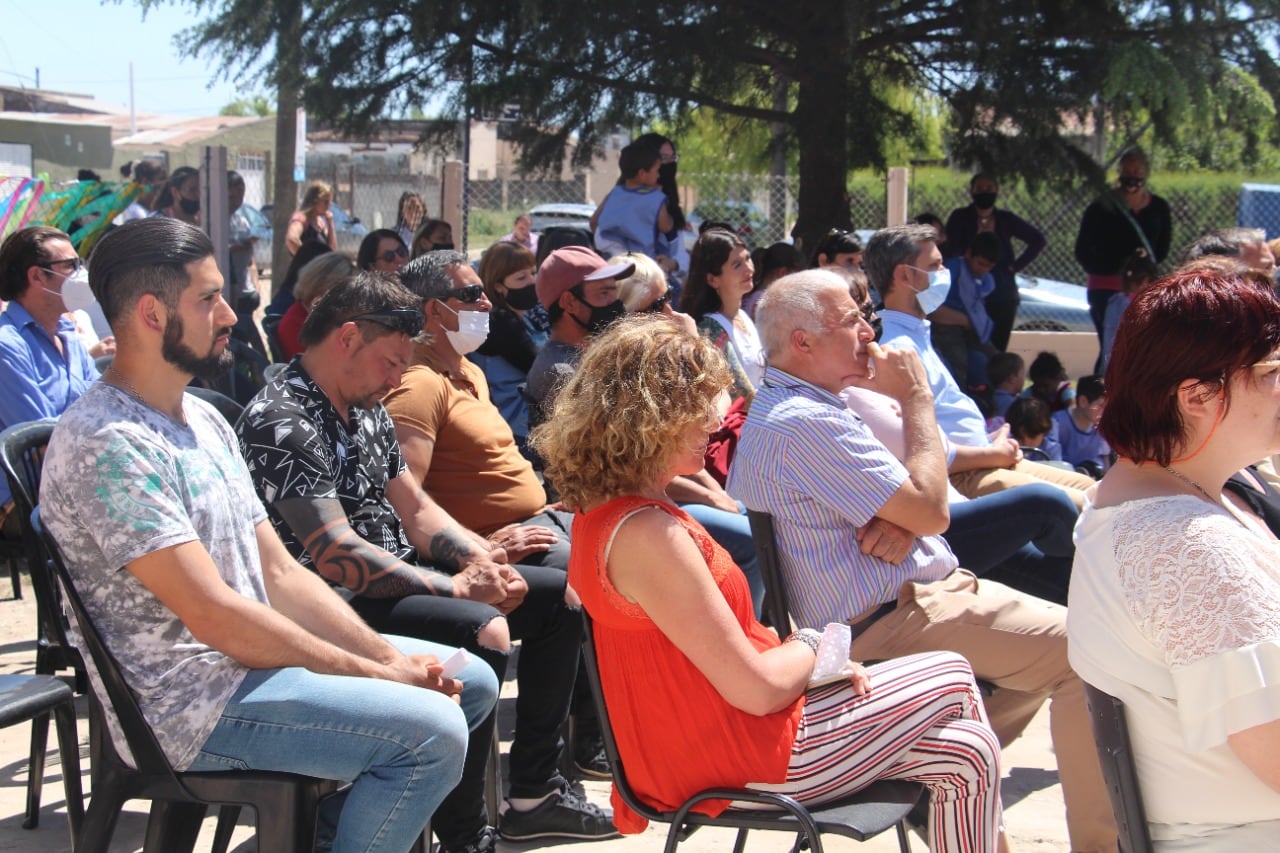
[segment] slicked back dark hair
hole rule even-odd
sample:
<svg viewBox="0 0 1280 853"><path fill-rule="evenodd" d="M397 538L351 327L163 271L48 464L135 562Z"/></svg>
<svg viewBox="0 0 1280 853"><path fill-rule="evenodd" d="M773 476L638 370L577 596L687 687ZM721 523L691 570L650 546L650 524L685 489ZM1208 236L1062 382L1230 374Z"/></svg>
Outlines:
<svg viewBox="0 0 1280 853"><path fill-rule="evenodd" d="M410 309L421 311L423 300L404 288L393 274L370 271L359 271L349 279L333 288L324 295L310 312L300 331L299 340L305 349L323 341L331 332L358 315L398 309ZM389 326L371 321L361 323L362 339L368 342L398 331Z"/></svg>
<svg viewBox="0 0 1280 853"><path fill-rule="evenodd" d="M70 240L69 236L61 230L46 226L31 226L12 233L0 246L0 299L13 300L23 295L29 287L28 272L33 267L42 267L50 261L52 255L44 249L45 243L52 240Z"/></svg>
<svg viewBox="0 0 1280 853"><path fill-rule="evenodd" d="M169 310L176 310L180 296L190 283L189 265L214 255L214 246L206 234L193 225L167 217L152 217L128 222L106 233L96 246L89 259L89 284L115 334L121 335L120 321L144 294L156 296Z"/></svg>

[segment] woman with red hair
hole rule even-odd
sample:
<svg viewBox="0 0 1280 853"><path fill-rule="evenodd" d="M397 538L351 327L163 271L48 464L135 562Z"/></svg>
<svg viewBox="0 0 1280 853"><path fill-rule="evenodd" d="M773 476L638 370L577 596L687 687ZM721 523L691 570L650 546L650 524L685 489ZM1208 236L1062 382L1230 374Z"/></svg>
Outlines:
<svg viewBox="0 0 1280 853"><path fill-rule="evenodd" d="M1121 320L1106 377L1108 396L1099 429L1121 458L1097 487L1080 518L1068 610L1070 661L1083 680L1124 701L1149 826L1156 850L1203 851L1270 849L1280 835L1280 544L1260 519L1224 493L1224 483L1238 470L1280 450L1280 304L1267 279L1246 269L1218 266L1182 270L1138 294Z"/></svg>

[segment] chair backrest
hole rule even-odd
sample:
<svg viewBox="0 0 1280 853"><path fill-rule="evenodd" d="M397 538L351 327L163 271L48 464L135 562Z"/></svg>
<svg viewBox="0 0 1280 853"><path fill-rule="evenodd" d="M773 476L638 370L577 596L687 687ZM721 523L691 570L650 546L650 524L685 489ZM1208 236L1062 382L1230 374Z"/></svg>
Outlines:
<svg viewBox="0 0 1280 853"><path fill-rule="evenodd" d="M748 510L747 514L765 591L763 606L764 622L773 628L781 637L791 633L790 604L782 573L773 520L771 514L761 511Z"/></svg>
<svg viewBox="0 0 1280 853"><path fill-rule="evenodd" d="M30 521L32 512L38 504L44 452L56 422L51 419L16 424L0 433L0 465L8 482L21 528L25 552L37 601L38 643L61 657L55 661L55 667L79 667L82 663L68 642L59 593L48 564L48 556Z"/></svg>
<svg viewBox="0 0 1280 853"><path fill-rule="evenodd" d="M597 710L606 753L612 770L614 786L620 797L634 812L651 821L670 822L671 814L665 814L642 802L630 787L623 762L619 754L601 682L594 640L592 620L584 608L582 612L584 627L583 662L589 685Z"/></svg>
<svg viewBox="0 0 1280 853"><path fill-rule="evenodd" d="M1119 845L1122 853L1150 853L1152 847L1127 725L1123 703L1118 699L1085 682L1085 689L1096 746L1119 832Z"/></svg>
<svg viewBox="0 0 1280 853"><path fill-rule="evenodd" d="M233 428L243 411L243 406L235 400L216 390L195 385L185 387L186 392L198 397L214 406Z"/></svg>
<svg viewBox="0 0 1280 853"><path fill-rule="evenodd" d="M261 325L265 335L273 363L287 363L289 359L285 355L278 336L278 328L283 316L282 314L268 313L262 317Z"/></svg>
<svg viewBox="0 0 1280 853"><path fill-rule="evenodd" d="M182 787L150 726L146 722L135 696L125 681L118 663L101 638L76 589L57 542L40 522L38 509L33 515L33 526L48 552L55 575L78 626L84 649L88 650L96 672L108 696L96 698L104 705L109 705L125 736L136 769L146 774L168 776L176 786Z"/></svg>

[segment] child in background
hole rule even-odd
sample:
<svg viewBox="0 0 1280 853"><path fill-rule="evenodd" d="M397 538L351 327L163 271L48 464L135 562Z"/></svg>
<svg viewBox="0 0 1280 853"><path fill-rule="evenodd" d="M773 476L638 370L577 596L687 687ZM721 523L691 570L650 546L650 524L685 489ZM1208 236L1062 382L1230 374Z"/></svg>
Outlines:
<svg viewBox="0 0 1280 853"><path fill-rule="evenodd" d="M1032 385L1021 393L1022 397L1039 399L1047 405L1051 413L1067 409L1075 395L1070 383L1064 366L1056 354L1049 352L1040 352L1027 370Z"/></svg>
<svg viewBox="0 0 1280 853"><path fill-rule="evenodd" d="M1062 457L1056 443L1049 440L1056 426L1046 404L1036 398L1022 396L1015 399L1009 406L1004 416L1010 430L1010 436L1017 440L1025 458L1030 461L1045 462L1061 461Z"/></svg>
<svg viewBox="0 0 1280 853"><path fill-rule="evenodd" d="M1006 417L1006 412L1022 390L1026 379L1026 371L1025 362L1019 354L1012 352L1002 352L992 356L988 362L987 371L989 380L993 390L994 414L997 417Z"/></svg>
<svg viewBox="0 0 1280 853"><path fill-rule="evenodd" d="M1127 260L1121 270L1122 290L1114 293L1106 303L1102 337L1101 367L1104 373L1109 360L1116 333L1121 317L1132 299L1136 294L1158 278L1158 269L1144 248L1138 248Z"/></svg>
<svg viewBox="0 0 1280 853"><path fill-rule="evenodd" d="M659 185L661 158L659 147L649 142L636 141L622 149L619 159L620 179L592 216L596 249L605 257L630 252L645 254L657 261L666 273L675 268L675 261L665 254L667 244L659 239L673 228L673 221L666 207L667 198Z"/></svg>
<svg viewBox="0 0 1280 853"><path fill-rule="evenodd" d="M1111 449L1096 427L1105 404L1105 385L1102 375L1089 375L1078 380L1074 404L1068 409L1053 414L1063 460L1099 480L1110 463Z"/></svg>

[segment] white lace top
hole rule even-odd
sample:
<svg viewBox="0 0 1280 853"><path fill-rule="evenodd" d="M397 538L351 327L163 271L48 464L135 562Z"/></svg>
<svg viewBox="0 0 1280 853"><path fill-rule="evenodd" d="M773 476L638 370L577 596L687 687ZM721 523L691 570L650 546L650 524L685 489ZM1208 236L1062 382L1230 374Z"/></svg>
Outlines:
<svg viewBox="0 0 1280 853"><path fill-rule="evenodd" d="M1228 512L1190 495L1143 499L1100 510L1087 504L1075 531L1077 549L1069 597L1068 626L1070 662L1083 679L1124 701L1149 822L1155 840L1202 839L1206 850L1226 848L1241 825L1280 820L1280 794L1261 782L1235 755L1226 744L1227 735L1280 718L1280 543L1246 527Z"/></svg>

